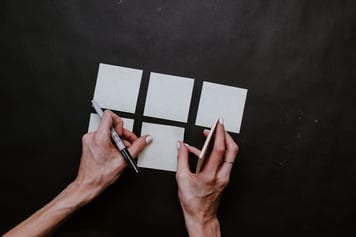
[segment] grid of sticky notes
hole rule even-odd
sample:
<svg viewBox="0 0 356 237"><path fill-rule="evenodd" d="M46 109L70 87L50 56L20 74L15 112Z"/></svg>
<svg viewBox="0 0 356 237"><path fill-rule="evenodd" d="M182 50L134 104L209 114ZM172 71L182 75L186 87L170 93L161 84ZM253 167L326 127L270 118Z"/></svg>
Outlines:
<svg viewBox="0 0 356 237"><path fill-rule="evenodd" d="M239 133L247 94L246 89L223 85L204 81L201 90L199 103L197 111L190 111L190 107L194 83L195 79L152 72L150 76L147 91L146 98L138 98L142 78L143 70L111 65L101 63L99 67L94 95L94 98L103 108L135 114L136 106L140 99L145 99L141 131L141 135L150 134L153 138L152 143L146 147L144 151L140 153L137 161L138 167L170 171L176 171L177 165L177 140L184 140L184 127L179 127L171 125L150 123L145 121L145 117L150 117L173 121L187 123L188 119L189 113L196 113L196 118L195 125L209 128L215 122L218 117L223 117L226 130L230 132ZM88 132L96 131L100 123L99 117L95 114L90 115ZM125 128L131 130L133 129L134 120L123 118Z"/></svg>

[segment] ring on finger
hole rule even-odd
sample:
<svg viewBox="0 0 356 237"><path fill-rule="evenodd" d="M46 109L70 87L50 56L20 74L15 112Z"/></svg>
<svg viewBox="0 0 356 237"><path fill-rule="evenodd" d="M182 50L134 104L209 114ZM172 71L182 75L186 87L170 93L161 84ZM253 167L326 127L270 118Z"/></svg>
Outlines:
<svg viewBox="0 0 356 237"><path fill-rule="evenodd" d="M235 162L224 160L223 162L233 165L234 163Z"/></svg>

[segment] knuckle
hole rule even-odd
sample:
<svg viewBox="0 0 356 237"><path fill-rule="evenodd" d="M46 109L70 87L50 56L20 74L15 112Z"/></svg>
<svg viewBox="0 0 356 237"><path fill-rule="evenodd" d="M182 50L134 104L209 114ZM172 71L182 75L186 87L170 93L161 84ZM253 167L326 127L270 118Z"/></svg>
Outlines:
<svg viewBox="0 0 356 237"><path fill-rule="evenodd" d="M113 112L113 116L115 125L118 124L122 124L123 126L124 122L123 119L114 113Z"/></svg>
<svg viewBox="0 0 356 237"><path fill-rule="evenodd" d="M87 133L83 135L82 138L82 143L85 144L89 144L90 139L90 135L91 134Z"/></svg>
<svg viewBox="0 0 356 237"><path fill-rule="evenodd" d="M215 152L219 155L221 155L225 153L225 147L221 146L218 146L214 148Z"/></svg>
<svg viewBox="0 0 356 237"><path fill-rule="evenodd" d="M228 176L226 176L222 178L221 179L220 181L222 186L225 187L227 186L230 181L230 177Z"/></svg>
<svg viewBox="0 0 356 237"><path fill-rule="evenodd" d="M218 182L217 183L218 189L223 190L228 184L230 180L231 179L227 176L220 178Z"/></svg>
<svg viewBox="0 0 356 237"><path fill-rule="evenodd" d="M232 153L236 155L237 154L239 150L239 146L235 143L230 147L232 148L230 148Z"/></svg>
<svg viewBox="0 0 356 237"><path fill-rule="evenodd" d="M83 135L82 138L82 144L88 146L92 146L95 141L95 134L97 133L87 133Z"/></svg>
<svg viewBox="0 0 356 237"><path fill-rule="evenodd" d="M205 174L204 181L205 185L210 186L214 185L216 182L216 175L214 174L207 174L206 176Z"/></svg>
<svg viewBox="0 0 356 237"><path fill-rule="evenodd" d="M104 110L104 113L102 114L107 115L105 116L111 115L112 112L109 110Z"/></svg>

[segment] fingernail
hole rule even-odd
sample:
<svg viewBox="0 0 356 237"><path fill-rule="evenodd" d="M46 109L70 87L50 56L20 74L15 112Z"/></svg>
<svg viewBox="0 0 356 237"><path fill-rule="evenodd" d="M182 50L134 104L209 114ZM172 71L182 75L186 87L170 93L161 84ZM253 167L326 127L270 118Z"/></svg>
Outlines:
<svg viewBox="0 0 356 237"><path fill-rule="evenodd" d="M187 147L191 146L189 144L185 143L183 144Z"/></svg>
<svg viewBox="0 0 356 237"><path fill-rule="evenodd" d="M177 149L181 148L180 147L180 142L177 142Z"/></svg>
<svg viewBox="0 0 356 237"><path fill-rule="evenodd" d="M204 129L204 132L210 132L210 130L208 129Z"/></svg>
<svg viewBox="0 0 356 237"><path fill-rule="evenodd" d="M219 119L219 123L222 125L224 125L224 121L223 117L220 117Z"/></svg>
<svg viewBox="0 0 356 237"><path fill-rule="evenodd" d="M146 137L146 144L150 144L152 142L153 138L150 134L149 136Z"/></svg>

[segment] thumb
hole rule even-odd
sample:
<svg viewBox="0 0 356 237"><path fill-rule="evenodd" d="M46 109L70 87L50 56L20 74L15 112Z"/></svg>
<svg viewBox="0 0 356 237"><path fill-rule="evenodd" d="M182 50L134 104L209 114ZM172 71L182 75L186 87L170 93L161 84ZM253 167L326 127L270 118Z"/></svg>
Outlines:
<svg viewBox="0 0 356 237"><path fill-rule="evenodd" d="M153 138L151 135L144 135L135 140L132 144L128 149L133 158L136 158L139 154L146 146L152 142Z"/></svg>

